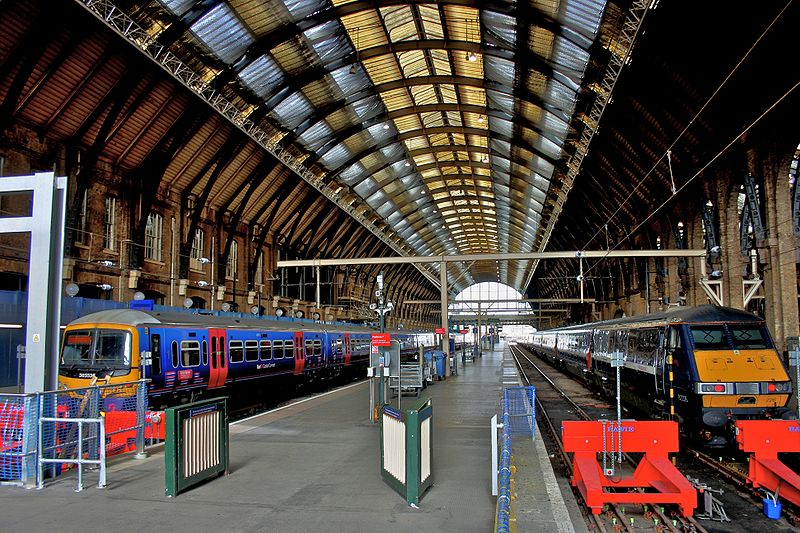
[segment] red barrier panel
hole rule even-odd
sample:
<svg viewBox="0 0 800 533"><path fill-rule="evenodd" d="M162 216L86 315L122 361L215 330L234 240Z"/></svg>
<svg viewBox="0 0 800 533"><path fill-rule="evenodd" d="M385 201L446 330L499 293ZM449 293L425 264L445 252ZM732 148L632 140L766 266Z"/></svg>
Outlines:
<svg viewBox="0 0 800 533"><path fill-rule="evenodd" d="M105 431L108 436L107 455L112 455L129 452L135 450L136 429L132 429L136 424L136 413L131 411L119 411L113 410L105 412ZM165 440L165 422L164 411L146 411L145 439Z"/></svg>
<svg viewBox="0 0 800 533"><path fill-rule="evenodd" d="M763 487L800 506L800 476L778 459L778 452L800 452L800 423L792 420L736 420L737 433L736 438L741 450L750 454L748 481L756 488Z"/></svg>
<svg viewBox="0 0 800 533"><path fill-rule="evenodd" d="M579 491L593 514L600 514L605 504L637 503L654 505L671 503L679 505L684 516L691 516L697 505L696 490L671 462L667 454L678 451L678 424L671 421L623 421L619 427L613 422L596 422L564 421L562 425L562 438L565 451L574 453L573 464L573 474L570 481ZM596 454L604 452L603 441L604 428L606 444L608 452L617 450L618 434L622 433L622 448L623 452L645 453L631 477L617 479L605 476ZM623 492L610 492L609 490L628 489ZM645 492L635 491L643 488Z"/></svg>

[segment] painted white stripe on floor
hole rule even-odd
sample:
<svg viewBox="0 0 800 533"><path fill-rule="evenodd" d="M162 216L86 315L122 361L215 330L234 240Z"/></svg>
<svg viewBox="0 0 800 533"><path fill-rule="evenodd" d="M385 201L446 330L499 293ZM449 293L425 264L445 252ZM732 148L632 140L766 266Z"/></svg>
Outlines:
<svg viewBox="0 0 800 533"><path fill-rule="evenodd" d="M535 442L536 453L538 457L540 465L540 469L543 475L545 486L551 503L551 507L559 533L576 533L573 525L559 486L554 474L552 465L549 459L549 455L542 438L537 423Z"/></svg>

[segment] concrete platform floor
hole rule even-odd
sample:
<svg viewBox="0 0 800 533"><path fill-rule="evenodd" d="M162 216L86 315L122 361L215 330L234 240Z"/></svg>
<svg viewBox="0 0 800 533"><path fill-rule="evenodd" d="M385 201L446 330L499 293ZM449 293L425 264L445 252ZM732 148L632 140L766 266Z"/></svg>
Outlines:
<svg viewBox="0 0 800 533"><path fill-rule="evenodd" d="M491 494L489 420L498 408L502 379L502 351L486 353L449 380L435 383L422 393L434 400L434 486L423 495L419 509L412 508L380 478L379 429L368 420L369 394L366 381L231 425L231 473L169 499L164 494L164 452L157 450L144 460L118 459L109 464L107 488L97 489L95 471L85 476L85 491L75 493L75 476L71 473L51 482L41 491L0 486L0 531L59 532L113 531L232 532L488 532L494 528L495 499ZM534 497L533 522L518 531L568 531L557 525L565 519L551 508L564 506L563 502L550 501L547 491ZM535 447L520 457L534 475L528 487L539 485L535 473L541 466ZM415 398L403 396L408 405Z"/></svg>

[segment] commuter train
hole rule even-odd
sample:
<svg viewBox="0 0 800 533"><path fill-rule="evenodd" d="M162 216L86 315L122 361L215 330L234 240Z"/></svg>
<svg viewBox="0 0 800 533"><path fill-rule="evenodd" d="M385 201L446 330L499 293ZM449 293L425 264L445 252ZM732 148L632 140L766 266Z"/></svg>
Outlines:
<svg viewBox="0 0 800 533"><path fill-rule="evenodd" d="M89 314L70 323L64 331L58 380L62 388L86 387L98 380L112 384L133 381L143 378L149 379L148 392L150 405L157 408L208 395L238 394L245 390L262 390L274 385L288 385L294 387L316 381L331 380L340 376L364 377L369 360L372 329L359 326L334 326L315 323L278 321L253 318L235 318L196 314L118 309ZM434 335L392 331L392 339L399 340L402 357L412 357L424 345L432 344Z"/></svg>
<svg viewBox="0 0 800 533"><path fill-rule="evenodd" d="M776 350L764 320L754 315L730 308L706 305L698 307L682 307L666 312L579 325L537 332L528 347L538 355L601 389L605 396L616 398L616 368L612 366L612 359L621 360L621 395L623 404L642 414L657 418L674 417L681 425L681 432L714 447L732 444L735 419L793 418L794 414L787 407L792 391L792 384L781 356Z"/></svg>

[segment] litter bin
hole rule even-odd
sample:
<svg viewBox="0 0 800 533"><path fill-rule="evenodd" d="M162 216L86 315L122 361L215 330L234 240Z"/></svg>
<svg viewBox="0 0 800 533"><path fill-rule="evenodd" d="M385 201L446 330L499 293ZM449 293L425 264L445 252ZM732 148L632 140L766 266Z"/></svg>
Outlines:
<svg viewBox="0 0 800 533"><path fill-rule="evenodd" d="M444 375L445 377L445 359L444 352L439 350L433 351L433 358L435 362L435 365L437 377L438 380L441 380Z"/></svg>

